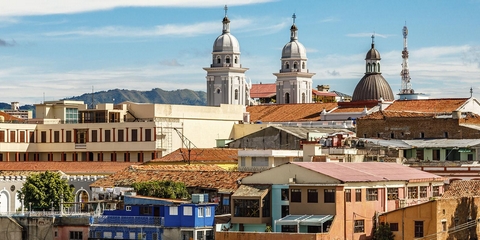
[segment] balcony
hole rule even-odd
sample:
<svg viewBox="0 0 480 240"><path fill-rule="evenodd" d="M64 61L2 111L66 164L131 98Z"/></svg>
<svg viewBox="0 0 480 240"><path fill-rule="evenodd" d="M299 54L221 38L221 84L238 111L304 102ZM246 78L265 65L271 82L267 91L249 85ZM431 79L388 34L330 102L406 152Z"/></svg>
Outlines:
<svg viewBox="0 0 480 240"><path fill-rule="evenodd" d="M107 216L103 215L105 216L92 216L90 220L90 224L93 225L144 225L163 226L164 224L164 218L162 217L139 216Z"/></svg>

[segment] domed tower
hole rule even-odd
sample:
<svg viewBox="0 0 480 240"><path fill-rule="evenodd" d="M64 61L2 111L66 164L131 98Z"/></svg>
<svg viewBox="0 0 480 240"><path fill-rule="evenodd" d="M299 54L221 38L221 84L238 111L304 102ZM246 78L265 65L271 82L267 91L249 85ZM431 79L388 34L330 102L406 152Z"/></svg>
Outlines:
<svg viewBox="0 0 480 240"><path fill-rule="evenodd" d="M375 49L374 44L374 36L372 36L372 40L371 49L367 52L365 60L366 62L366 71L364 76L357 85L353 93L352 101L367 101L378 100L382 99L386 101L394 101L394 96L392 90L388 83L381 74L380 67L380 62L381 58L379 52Z"/></svg>
<svg viewBox="0 0 480 240"><path fill-rule="evenodd" d="M225 15L223 19L223 27L222 34L216 38L213 45L212 62L209 68L204 68L207 72L207 106L218 106L221 104L229 104L246 105L248 102L248 93L249 89L246 88L245 73L249 68L242 68L240 60L240 47L238 41L230 32L230 21L227 15L228 6L225 6Z"/></svg>
<svg viewBox="0 0 480 240"><path fill-rule="evenodd" d="M290 29L291 33L290 41L284 46L282 51L281 66L279 73L273 73L277 77L276 82L276 102L280 104L293 103L312 103L312 78L315 73L309 73L307 66L307 56L305 47L298 41L297 28L295 24L296 15L293 13L293 23Z"/></svg>

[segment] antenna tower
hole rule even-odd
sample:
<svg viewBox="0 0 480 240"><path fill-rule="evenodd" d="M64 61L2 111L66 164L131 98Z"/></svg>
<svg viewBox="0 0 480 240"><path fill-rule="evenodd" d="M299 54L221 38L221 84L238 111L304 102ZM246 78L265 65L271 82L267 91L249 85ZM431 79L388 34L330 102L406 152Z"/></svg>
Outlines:
<svg viewBox="0 0 480 240"><path fill-rule="evenodd" d="M402 79L401 85L400 94L412 94L415 92L412 88L410 80L411 80L409 73L408 62L408 57L409 53L407 47L407 41L408 29L406 25L403 28L403 36L404 40L403 43L404 47L402 53L403 62L402 63L402 70L400 74Z"/></svg>

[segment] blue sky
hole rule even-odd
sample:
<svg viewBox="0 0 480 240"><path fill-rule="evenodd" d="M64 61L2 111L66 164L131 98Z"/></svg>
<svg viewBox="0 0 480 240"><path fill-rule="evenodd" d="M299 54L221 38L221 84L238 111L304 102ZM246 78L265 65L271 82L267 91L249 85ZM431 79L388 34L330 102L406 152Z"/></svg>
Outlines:
<svg viewBox="0 0 480 240"><path fill-rule="evenodd" d="M113 89L148 90L152 88L206 90L206 73L202 67L209 67L213 42L221 32L225 3L229 6L228 15L231 21L231 32L240 42L243 67L249 68L245 75L254 83L275 83L275 77L272 73L279 71L281 50L289 40L293 13L297 15L296 22L300 42L307 48L308 69L316 74L313 78L313 85L328 84L334 90L351 95L356 85L364 73L364 57L370 47L371 35L375 33L375 45L382 58L382 73L396 94L400 89L401 53L403 46L402 28L406 22L409 29L408 46L410 53L409 63L412 85L416 92L427 93L431 98L450 97L470 97L469 88L473 88L475 98L480 96L480 0L453 1L449 0L425 1L412 0L394 1L364 1L304 0L297 1L241 0L167 0L17 0L0 2L0 102L19 101L22 105L80 95L87 92Z"/></svg>

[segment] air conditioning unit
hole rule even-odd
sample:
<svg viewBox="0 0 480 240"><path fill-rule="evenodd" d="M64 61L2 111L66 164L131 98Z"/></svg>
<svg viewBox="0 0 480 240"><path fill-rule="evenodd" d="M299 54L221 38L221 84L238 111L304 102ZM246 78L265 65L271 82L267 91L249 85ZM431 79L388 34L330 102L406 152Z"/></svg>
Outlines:
<svg viewBox="0 0 480 240"><path fill-rule="evenodd" d="M295 178L289 178L289 183L294 184L296 180Z"/></svg>

